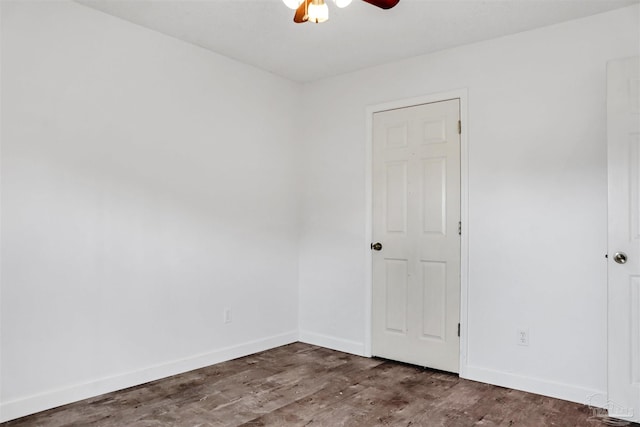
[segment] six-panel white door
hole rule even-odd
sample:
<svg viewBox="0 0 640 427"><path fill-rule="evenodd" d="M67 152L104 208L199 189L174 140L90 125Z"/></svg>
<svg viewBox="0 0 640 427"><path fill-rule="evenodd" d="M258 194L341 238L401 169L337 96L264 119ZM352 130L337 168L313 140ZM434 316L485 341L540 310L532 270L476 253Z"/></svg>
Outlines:
<svg viewBox="0 0 640 427"><path fill-rule="evenodd" d="M636 422L640 421L640 59L636 58L613 61L608 64L607 107L607 121L609 218L608 237L608 408L610 416Z"/></svg>
<svg viewBox="0 0 640 427"><path fill-rule="evenodd" d="M373 240L382 244L380 251L372 251L373 261L372 354L377 356L452 372L459 372L459 339L458 332L460 293L460 136L459 131L460 99L439 102L375 113L373 119Z"/></svg>

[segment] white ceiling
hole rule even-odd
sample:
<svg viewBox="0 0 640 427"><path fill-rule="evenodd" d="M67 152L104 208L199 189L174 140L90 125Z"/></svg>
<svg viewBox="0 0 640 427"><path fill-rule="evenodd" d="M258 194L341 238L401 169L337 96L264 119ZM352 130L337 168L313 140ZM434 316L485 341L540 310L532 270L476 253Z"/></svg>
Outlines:
<svg viewBox="0 0 640 427"><path fill-rule="evenodd" d="M510 34L595 14L637 3L638 0L403 0L394 8L386 11L357 0L345 9L339 9L329 0L330 20L322 24L293 24L293 12L279 0L75 0L80 3L143 26L183 40L287 78L302 82L311 81L409 57Z"/></svg>

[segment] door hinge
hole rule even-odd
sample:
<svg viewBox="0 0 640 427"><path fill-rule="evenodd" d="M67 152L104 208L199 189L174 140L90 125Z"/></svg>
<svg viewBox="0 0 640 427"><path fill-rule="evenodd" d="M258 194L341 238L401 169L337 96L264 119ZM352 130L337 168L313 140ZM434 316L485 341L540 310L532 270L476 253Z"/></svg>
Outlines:
<svg viewBox="0 0 640 427"><path fill-rule="evenodd" d="M458 323L458 327L457 332L458 337L460 337L460 333L461 327L460 323Z"/></svg>
<svg viewBox="0 0 640 427"><path fill-rule="evenodd" d="M461 235L462 228L461 227L461 221L459 221L458 226L458 234Z"/></svg>
<svg viewBox="0 0 640 427"><path fill-rule="evenodd" d="M461 122L461 120L459 120L458 123L458 133L461 134L462 127Z"/></svg>

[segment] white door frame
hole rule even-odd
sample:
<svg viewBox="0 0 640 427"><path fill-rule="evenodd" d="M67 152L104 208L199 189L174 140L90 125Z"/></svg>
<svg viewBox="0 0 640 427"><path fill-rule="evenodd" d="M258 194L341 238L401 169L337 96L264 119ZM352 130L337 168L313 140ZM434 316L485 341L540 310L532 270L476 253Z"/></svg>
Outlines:
<svg viewBox="0 0 640 427"><path fill-rule="evenodd" d="M468 183L469 162L468 155L468 121L467 116L468 90L464 88L450 91L431 94L373 105L366 107L365 200L365 263L365 341L364 356L372 357L372 289L373 285L372 266L372 253L368 245L372 241L373 231L373 170L372 166L373 156L373 113L454 99L460 99L460 119L462 123L462 131L460 136L461 196L461 220L462 224L460 276L461 280L460 285L460 322L461 326L460 347L460 360L459 373L460 377L466 377L467 355L467 347L468 287L468 250L469 246Z"/></svg>

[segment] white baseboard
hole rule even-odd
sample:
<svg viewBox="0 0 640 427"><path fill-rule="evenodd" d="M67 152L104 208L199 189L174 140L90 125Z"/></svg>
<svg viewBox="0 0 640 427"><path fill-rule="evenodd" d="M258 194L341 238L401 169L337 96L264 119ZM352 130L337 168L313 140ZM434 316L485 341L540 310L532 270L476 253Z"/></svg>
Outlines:
<svg viewBox="0 0 640 427"><path fill-rule="evenodd" d="M523 391L592 406L600 406L593 397L606 395L606 391L586 388L530 377L485 368L470 366L466 365L463 378L476 381Z"/></svg>
<svg viewBox="0 0 640 427"><path fill-rule="evenodd" d="M326 335L301 330L299 333L299 341L305 343L335 350L360 356L365 356L365 347L364 343L344 339Z"/></svg>
<svg viewBox="0 0 640 427"><path fill-rule="evenodd" d="M298 331L292 331L286 333L229 347L150 367L139 370L68 387L6 402L0 403L0 422L3 422L74 402L171 376L252 354L298 341Z"/></svg>

